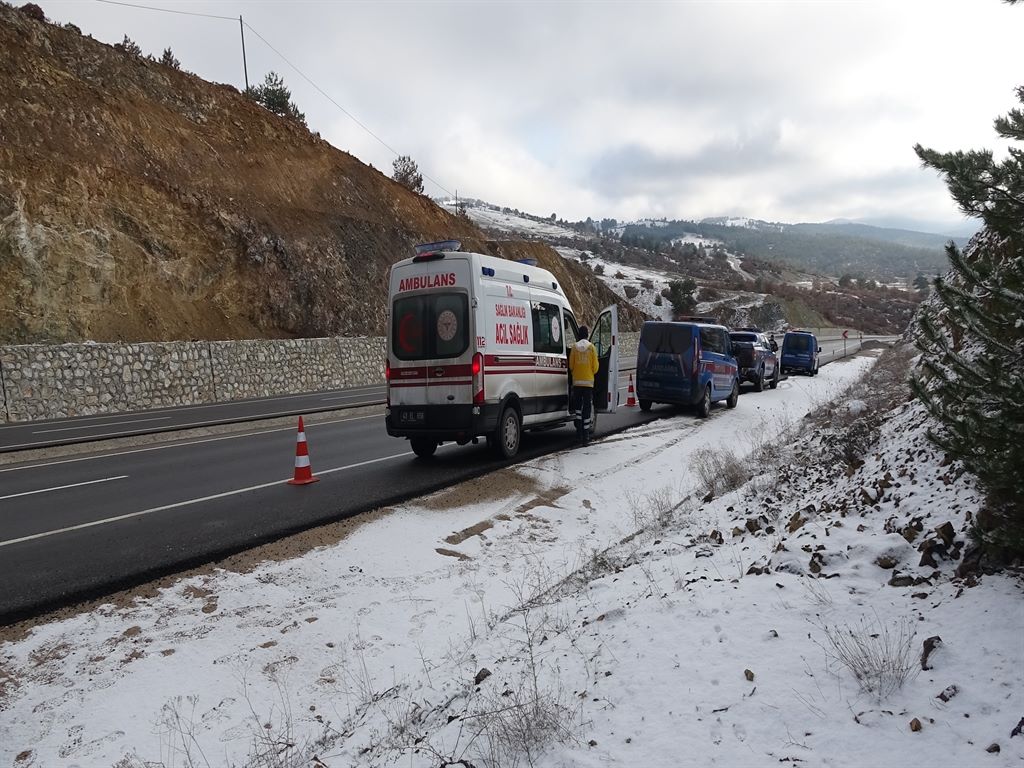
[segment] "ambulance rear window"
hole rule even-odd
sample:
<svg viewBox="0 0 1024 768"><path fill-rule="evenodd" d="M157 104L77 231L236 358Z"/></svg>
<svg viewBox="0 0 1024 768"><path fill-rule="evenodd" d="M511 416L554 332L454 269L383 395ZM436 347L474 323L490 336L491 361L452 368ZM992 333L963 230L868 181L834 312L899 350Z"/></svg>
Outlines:
<svg viewBox="0 0 1024 768"><path fill-rule="evenodd" d="M453 293L434 293L424 295L399 298L395 302L392 314L392 350L397 359L407 360L446 359L460 356L468 348L469 334L468 298L465 294Z"/></svg>

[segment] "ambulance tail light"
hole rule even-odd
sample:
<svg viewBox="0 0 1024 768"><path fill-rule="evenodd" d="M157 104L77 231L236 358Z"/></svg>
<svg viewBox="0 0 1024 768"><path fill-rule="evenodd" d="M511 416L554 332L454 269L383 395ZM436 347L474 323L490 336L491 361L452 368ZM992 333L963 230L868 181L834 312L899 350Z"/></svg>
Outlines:
<svg viewBox="0 0 1024 768"><path fill-rule="evenodd" d="M390 386L391 374L390 361L386 361L384 374L386 393L386 405L390 408Z"/></svg>
<svg viewBox="0 0 1024 768"><path fill-rule="evenodd" d="M471 367L472 371L473 401L474 405L480 405L484 403L484 359L482 354L478 352L473 355Z"/></svg>

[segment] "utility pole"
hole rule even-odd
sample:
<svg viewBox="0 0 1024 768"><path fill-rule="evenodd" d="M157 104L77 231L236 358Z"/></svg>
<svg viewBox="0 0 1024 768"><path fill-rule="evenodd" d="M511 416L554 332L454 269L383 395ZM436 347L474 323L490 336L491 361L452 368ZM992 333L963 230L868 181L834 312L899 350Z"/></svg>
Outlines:
<svg viewBox="0 0 1024 768"><path fill-rule="evenodd" d="M244 39L244 24L241 14L239 17L241 39L241 43L243 58L243 67L246 89L247 92L249 89L249 83L247 73L247 68Z"/></svg>

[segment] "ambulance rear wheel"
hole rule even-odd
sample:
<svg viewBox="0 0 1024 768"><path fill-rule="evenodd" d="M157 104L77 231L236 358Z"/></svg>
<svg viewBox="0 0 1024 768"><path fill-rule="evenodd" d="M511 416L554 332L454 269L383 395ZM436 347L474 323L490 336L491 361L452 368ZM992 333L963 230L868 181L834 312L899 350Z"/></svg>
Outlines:
<svg viewBox="0 0 1024 768"><path fill-rule="evenodd" d="M513 406L505 406L501 413L493 443L499 455L507 459L512 458L518 453L522 434L522 426L518 411Z"/></svg>
<svg viewBox="0 0 1024 768"><path fill-rule="evenodd" d="M426 459L432 457L436 451L438 445L437 441L424 438L410 438L411 448L417 457Z"/></svg>

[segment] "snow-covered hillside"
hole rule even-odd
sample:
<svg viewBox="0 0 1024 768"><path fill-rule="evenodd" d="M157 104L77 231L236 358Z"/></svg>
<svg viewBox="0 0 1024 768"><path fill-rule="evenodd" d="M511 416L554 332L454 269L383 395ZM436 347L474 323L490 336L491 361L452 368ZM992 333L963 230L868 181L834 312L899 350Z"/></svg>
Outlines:
<svg viewBox="0 0 1024 768"><path fill-rule="evenodd" d="M617 295L628 301L653 319L670 320L672 316L672 303L661 295L662 291L667 288L670 281L679 279L679 275L674 275L656 270L621 264L598 257L587 251L572 248L556 247L555 250L564 258L572 260L582 260L595 269L600 266L604 273L598 275Z"/></svg>
<svg viewBox="0 0 1024 768"><path fill-rule="evenodd" d="M267 562L205 571L133 600L37 627L0 647L0 759L9 766L275 765L352 766L678 766L690 754L702 765L1020 765L1024 738L1010 735L1024 710L1020 579L1009 574L953 576L978 495L970 480L928 446L922 412L903 398L890 414L871 396L881 385L843 392L873 361L860 358L824 367L818 378L784 380L777 391L742 396L737 410L717 408L709 421L679 414L572 451L535 459L348 525L335 526L266 550ZM870 425L886 423L875 443ZM724 485L708 495L707 480Z"/></svg>
<svg viewBox="0 0 1024 768"><path fill-rule="evenodd" d="M471 220L485 230L516 235L529 238L580 238L580 234L574 230L559 225L552 221L528 216L486 204L466 205L465 210ZM455 200L442 200L439 204L451 213L457 213L457 206Z"/></svg>

